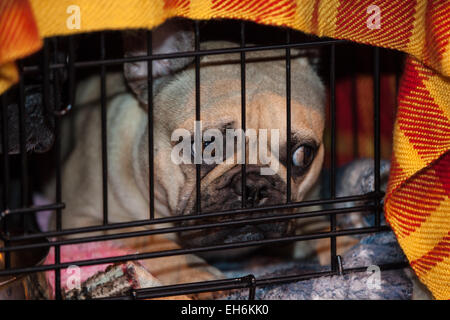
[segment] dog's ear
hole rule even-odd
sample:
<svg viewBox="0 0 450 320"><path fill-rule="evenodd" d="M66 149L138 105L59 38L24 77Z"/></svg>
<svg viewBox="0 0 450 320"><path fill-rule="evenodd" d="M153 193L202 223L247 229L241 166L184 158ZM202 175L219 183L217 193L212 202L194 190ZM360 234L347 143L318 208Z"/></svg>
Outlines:
<svg viewBox="0 0 450 320"><path fill-rule="evenodd" d="M164 23L152 31L152 54L159 54L192 51L194 47L194 37L192 27L188 22L182 20L174 19ZM148 70L146 61L138 61L140 62L124 63L124 69L125 79L132 90L143 107L146 109L148 105ZM153 86L155 94L165 78L182 69L193 61L193 57L186 57L184 58L154 60L152 66ZM147 55L147 33L144 29L143 30L127 31L123 34L125 57L130 57L143 56Z"/></svg>

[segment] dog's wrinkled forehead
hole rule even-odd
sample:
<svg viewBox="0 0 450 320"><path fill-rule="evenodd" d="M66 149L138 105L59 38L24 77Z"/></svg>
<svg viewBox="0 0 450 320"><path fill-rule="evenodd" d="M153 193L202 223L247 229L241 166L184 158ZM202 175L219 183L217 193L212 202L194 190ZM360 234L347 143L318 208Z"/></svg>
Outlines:
<svg viewBox="0 0 450 320"><path fill-rule="evenodd" d="M227 112L226 108L234 108L233 113L241 109L241 96L242 92L240 54L227 54L225 55L214 55L202 57L200 65L200 101L202 112L202 117L208 117L208 110L213 111L217 116L221 114L226 116ZM272 112L277 112L278 107L285 108L286 92L286 62L284 50L270 50L246 53L245 74L245 93L247 104L247 111L251 113L254 106L253 101L262 96L266 98L265 103L269 109L272 105ZM324 118L325 92L322 82L308 62L307 58L301 56L301 52L292 50L291 69L291 89L292 113L297 112L296 108L309 109L320 117ZM172 113L180 120L180 117L191 118L195 112L195 65L191 65L186 69L177 73L163 84L155 99L155 104L161 112ZM236 46L236 44L223 42L203 43L205 49Z"/></svg>
<svg viewBox="0 0 450 320"><path fill-rule="evenodd" d="M241 62L239 53L202 56L200 64L200 103L203 120L208 120L208 115L213 115L210 120L229 118L235 120L241 107L241 97L244 92L248 112L255 114L267 113L266 120L272 118L277 126L276 119L283 118L280 114L286 110L286 61L285 50L263 50L245 52L245 92L242 91L241 74ZM177 119L177 121L164 121L166 126L173 124L179 125L189 119L194 119L196 102L196 78L195 65L192 57L188 58L153 60L153 87L155 116L161 119ZM291 87L292 117L294 125L312 127L312 122L324 124L325 89L318 76L308 61L305 52L291 48ZM185 52L194 50L193 32L189 25L180 20L170 20L153 31L153 53ZM127 82L143 108L148 108L147 62L126 63L124 70ZM127 56L146 55L146 43L145 32L125 33L124 43ZM223 41L201 42L201 50L219 49L237 47L239 44ZM315 118L307 123L302 124L295 120L299 118ZM165 128L172 131L177 128ZM314 130L319 133L322 129Z"/></svg>
<svg viewBox="0 0 450 320"><path fill-rule="evenodd" d="M286 59L284 50L266 50L262 51L254 51L246 52L245 59L246 87L248 87L248 94L267 91L282 96L286 96ZM322 109L324 105L324 88L319 78L309 63L307 58L299 50L291 50L291 98L303 106L316 109ZM241 75L240 54L229 54L227 55L215 55L203 57L201 65L205 70L202 74L202 79L206 84L210 83L214 84L217 81L222 81L239 79L239 86L232 89L241 92L240 79ZM224 42L211 42L204 44L204 49L212 49L224 47L234 47L236 44Z"/></svg>

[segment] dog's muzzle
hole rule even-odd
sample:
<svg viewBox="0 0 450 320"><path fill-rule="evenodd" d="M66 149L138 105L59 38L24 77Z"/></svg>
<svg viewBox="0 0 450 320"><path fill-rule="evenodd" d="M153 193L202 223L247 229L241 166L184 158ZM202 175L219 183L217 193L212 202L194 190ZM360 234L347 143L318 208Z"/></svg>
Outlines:
<svg viewBox="0 0 450 320"><path fill-rule="evenodd" d="M293 234L295 228L293 221L280 221L278 222L246 224L227 227L216 227L180 232L179 236L182 247L192 247L205 246L246 241L254 241L278 237ZM235 166L201 190L201 214L220 211L234 210L242 208L242 170L240 166ZM286 199L286 183L277 175L260 175L260 167L255 165L248 165L246 169L245 190L245 208L255 208L285 203ZM257 212L247 214L231 215L211 218L188 220L181 225L185 226L201 225L259 217L275 214L274 212ZM184 214L195 214L195 201L191 207L184 210ZM195 197L195 191L192 196Z"/></svg>

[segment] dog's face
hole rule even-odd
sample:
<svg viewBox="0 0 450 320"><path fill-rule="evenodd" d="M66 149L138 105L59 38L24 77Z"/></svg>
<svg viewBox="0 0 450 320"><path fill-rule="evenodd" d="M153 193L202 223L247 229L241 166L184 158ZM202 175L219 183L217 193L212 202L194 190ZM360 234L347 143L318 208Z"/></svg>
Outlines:
<svg viewBox="0 0 450 320"><path fill-rule="evenodd" d="M235 209L265 206L286 203L287 183L291 184L291 201L301 201L317 180L322 166L324 151L322 136L324 128L324 87L304 56L300 57L300 52L292 49L291 72L291 127L290 158L287 147L286 78L285 51L279 51L251 52L246 53L246 132L254 132L245 137L246 166L245 201L242 200L242 146L237 139L226 139L227 133L241 128L241 70L239 54L206 56L201 59L200 78L201 133L212 132L218 134L212 139L204 138L201 144L194 143L196 94L195 85L195 67L191 65L158 83L154 100L155 170L155 197L166 209L159 212L169 215L184 215L195 214L197 208L195 150L202 149L202 156L209 149L217 160L212 163L202 162L200 166L201 188L200 206L202 213ZM292 222L273 222L268 224L250 225L230 229L214 228L205 230L180 233L182 246L210 245L245 240L256 240L294 233ZM186 141L173 134L181 129L187 132L191 153L183 159L192 159L191 163L177 163L172 161L174 148ZM148 146L143 139L140 149L141 169L148 182ZM215 42L204 44L206 49L235 46L230 43ZM291 180L287 181L287 163L291 164ZM199 223L218 222L226 218L203 220ZM198 220L193 220L188 224L196 224ZM227 147L234 151L227 154ZM220 148L223 154L216 155ZM264 169L272 168L261 175ZM141 100L145 108L146 101ZM259 217L264 214L252 214Z"/></svg>

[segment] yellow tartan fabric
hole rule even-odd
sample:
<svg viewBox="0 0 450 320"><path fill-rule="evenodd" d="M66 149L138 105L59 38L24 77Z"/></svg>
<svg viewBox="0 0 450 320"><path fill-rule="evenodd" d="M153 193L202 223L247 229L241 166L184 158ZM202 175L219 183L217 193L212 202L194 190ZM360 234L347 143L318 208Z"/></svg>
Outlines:
<svg viewBox="0 0 450 320"><path fill-rule="evenodd" d="M249 20L264 24L290 27L308 33L400 50L409 54L401 84L398 100L399 107L394 132L394 146L390 179L385 203L385 214L413 268L419 277L428 287L437 299L450 299L450 78L450 2L446 0L236 0L29 0L40 36L45 37L108 29L152 28L160 24L168 18L178 16L195 19L231 18ZM0 93L17 80L17 74L13 66L12 61L38 49L41 44L39 38L30 37L30 33L20 32L18 21L10 8L22 6L27 11L28 0L2 0L0 7ZM67 29L66 22L68 17L67 8L74 3L80 7L81 19L80 29ZM371 29L367 27L367 21L373 12L366 11L371 4L380 7L381 29Z"/></svg>

